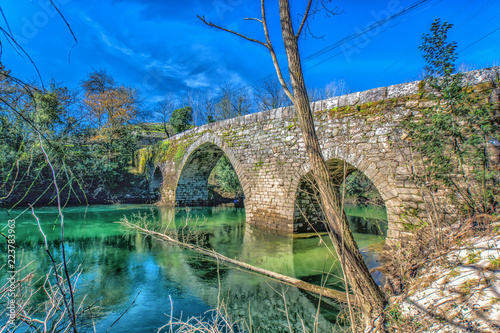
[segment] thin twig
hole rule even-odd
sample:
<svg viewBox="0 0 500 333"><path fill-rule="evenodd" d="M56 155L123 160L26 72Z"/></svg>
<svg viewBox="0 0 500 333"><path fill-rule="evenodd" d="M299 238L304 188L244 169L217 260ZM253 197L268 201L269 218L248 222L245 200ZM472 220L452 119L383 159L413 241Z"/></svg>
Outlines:
<svg viewBox="0 0 500 333"><path fill-rule="evenodd" d="M112 323L106 332L107 333L125 314L131 307L135 302L137 298L141 292L140 290L136 296L133 301L123 313Z"/></svg>
<svg viewBox="0 0 500 333"><path fill-rule="evenodd" d="M211 22L205 20L204 16L201 16L197 15L197 16L202 22L211 27L215 27L216 28L230 33L238 36L247 40L261 45L267 47L267 45L263 42L259 40L248 37L242 34L232 30L222 27Z"/></svg>
<svg viewBox="0 0 500 333"><path fill-rule="evenodd" d="M48 243L47 238L41 227L40 221L39 220L34 211L34 207L30 204L32 214L36 220L40 231L44 239L45 246L45 250L47 253L52 263L54 271L54 274L56 278L56 285L57 285L60 292L66 309L70 309L70 307L66 299L66 294L64 290L61 282L63 281L62 277L59 276L56 262L50 251L48 247ZM50 297L48 298L52 300L52 297L48 296ZM48 276L47 274L47 278L48 280Z"/></svg>
<svg viewBox="0 0 500 333"><path fill-rule="evenodd" d="M301 23L298 29L295 37L298 39L299 38L303 28L308 18L311 5L312 1L313 0L309 0L308 4Z"/></svg>
<svg viewBox="0 0 500 333"><path fill-rule="evenodd" d="M75 308L74 301L74 294L70 275L68 270L65 250L64 239L64 217L61 206L59 189L57 184L57 180L54 168L43 146L43 142L41 134L39 132L39 140L41 149L51 170L53 179L53 183L56 190L57 204L59 215L61 220L60 224L61 228L61 238L62 260L64 271L66 278L70 295L71 307L67 310L70 310L72 324L74 333L77 333L76 318Z"/></svg>

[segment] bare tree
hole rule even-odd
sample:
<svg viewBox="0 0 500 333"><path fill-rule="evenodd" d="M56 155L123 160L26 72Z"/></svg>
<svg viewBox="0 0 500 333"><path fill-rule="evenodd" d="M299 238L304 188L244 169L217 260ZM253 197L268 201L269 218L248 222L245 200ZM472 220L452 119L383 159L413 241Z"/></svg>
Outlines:
<svg viewBox="0 0 500 333"><path fill-rule="evenodd" d="M218 102L214 106L214 117L216 121L242 116L252 112L252 104L249 92L247 88L229 82L219 87L218 98L217 96Z"/></svg>
<svg viewBox="0 0 500 333"><path fill-rule="evenodd" d="M279 14L283 39L288 62L288 67L292 91L285 81L269 35L264 0L261 0L261 18L250 18L261 23L264 30L265 42L241 34L214 24L198 16L205 24L233 34L266 47L270 53L281 85L295 107L314 179L317 185L325 218L329 228L331 238L356 301L362 312L365 326L368 331L384 331L384 310L386 303L385 295L376 283L370 273L354 239L346 218L343 213L338 191L330 179L329 171L321 151L320 145L315 131L312 112L304 80L298 44L298 40L307 24L311 11L312 0L309 0L301 21L297 29L293 27L289 4L289 0L279 0Z"/></svg>
<svg viewBox="0 0 500 333"><path fill-rule="evenodd" d="M264 111L278 108L290 105L290 100L288 99L279 82L276 78L268 79L264 81L259 85L255 86L253 91L256 104L259 111Z"/></svg>
<svg viewBox="0 0 500 333"><path fill-rule="evenodd" d="M204 111L205 118L204 116L205 123L211 123L216 121L215 118L215 102L213 97L213 93L210 89L203 94L203 95L201 104Z"/></svg>
<svg viewBox="0 0 500 333"><path fill-rule="evenodd" d="M202 91L198 90L189 90L182 96L181 100L181 104L185 106L191 106L193 113L193 122L195 126L202 125L205 121L205 109L204 111L205 100L207 97Z"/></svg>
<svg viewBox="0 0 500 333"><path fill-rule="evenodd" d="M167 93L164 99L158 102L154 110L154 113L161 122L165 133L168 139L171 135L168 124L173 111L176 107L175 96L173 93Z"/></svg>
<svg viewBox="0 0 500 333"><path fill-rule="evenodd" d="M324 89L324 98L329 98L337 96L339 96L351 93L351 91L347 84L347 82L343 79L339 79L341 80L333 80L332 82L328 83Z"/></svg>
<svg viewBox="0 0 500 333"><path fill-rule="evenodd" d="M342 79L343 80L335 80L327 84L324 88L314 89L309 89L307 90L310 101L317 101L324 100L330 98L347 94L351 92L346 82Z"/></svg>
<svg viewBox="0 0 500 333"><path fill-rule="evenodd" d="M203 92L201 92L199 105L200 109L198 112L200 112L202 116L203 123L211 123L216 121L215 116L216 112L215 107L216 103L215 94L213 90L210 89Z"/></svg>

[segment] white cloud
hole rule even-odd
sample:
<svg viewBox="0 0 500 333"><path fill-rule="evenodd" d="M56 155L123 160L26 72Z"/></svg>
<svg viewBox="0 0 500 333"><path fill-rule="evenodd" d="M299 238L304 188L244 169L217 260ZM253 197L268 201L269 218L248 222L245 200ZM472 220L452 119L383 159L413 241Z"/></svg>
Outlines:
<svg viewBox="0 0 500 333"><path fill-rule="evenodd" d="M203 88L208 87L210 86L210 82L208 78L206 77L205 73L198 73L200 74L192 75L184 80L185 83L188 87L193 88Z"/></svg>

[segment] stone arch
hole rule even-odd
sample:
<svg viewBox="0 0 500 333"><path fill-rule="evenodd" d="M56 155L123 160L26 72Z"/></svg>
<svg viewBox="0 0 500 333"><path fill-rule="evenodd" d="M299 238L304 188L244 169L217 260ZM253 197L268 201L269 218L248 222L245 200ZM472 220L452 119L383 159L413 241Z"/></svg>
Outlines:
<svg viewBox="0 0 500 333"><path fill-rule="evenodd" d="M160 167L156 166L153 171L151 175L151 178L149 184L149 190L151 194L157 194L163 183L163 174Z"/></svg>
<svg viewBox="0 0 500 333"><path fill-rule="evenodd" d="M363 173L373 184L380 194L386 207L388 222L388 237L391 237L391 231L399 230L398 223L401 210L402 202L398 196L398 192L394 182L394 171L389 163L379 160L366 158L366 152L362 151L355 151L347 153L342 149L336 149L326 150L323 154L329 168L331 176L339 186L342 181L344 172L343 168L345 160L346 170L346 176L357 170ZM307 199L300 195L301 191L305 192L304 184L311 176L311 165L307 162L302 165L292 186L295 191L295 207L292 218L294 222L294 232L307 232L313 229L321 230L322 224L320 221L321 212L318 212L318 208L312 208L312 211L305 211L300 205L308 205ZM312 213L312 226L303 220L297 219L298 215ZM297 202L297 200L304 200L304 202Z"/></svg>
<svg viewBox="0 0 500 333"><path fill-rule="evenodd" d="M195 142L188 148L180 165L175 188L175 201L178 206L204 206L208 205L212 202L208 196L208 179L211 172L221 157L225 154L231 163L235 171L243 189L244 197L246 197L248 190L248 185L243 174L241 165L232 149L221 139L218 136L208 133Z"/></svg>

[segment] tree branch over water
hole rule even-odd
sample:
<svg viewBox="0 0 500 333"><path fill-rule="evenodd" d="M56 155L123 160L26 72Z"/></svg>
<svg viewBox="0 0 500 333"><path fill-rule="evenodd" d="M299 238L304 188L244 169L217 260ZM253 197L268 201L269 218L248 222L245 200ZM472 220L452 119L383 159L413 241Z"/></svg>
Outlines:
<svg viewBox="0 0 500 333"><path fill-rule="evenodd" d="M153 231L130 222L126 217L120 222L128 228L134 229L151 236L159 239L182 247L187 248L206 256L214 258L228 265L233 265L251 272L254 272L266 276L307 291L344 303L348 302L346 293L339 291L311 284L298 279L287 276L248 264L225 256L212 250L205 249L199 246L179 241L165 234ZM349 298L351 303L355 301L352 295Z"/></svg>

